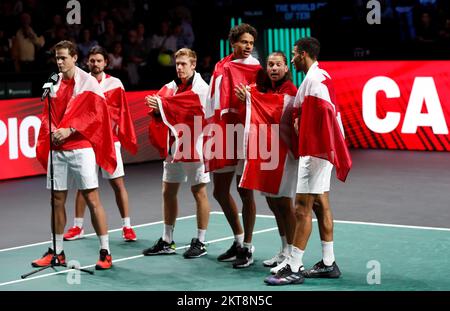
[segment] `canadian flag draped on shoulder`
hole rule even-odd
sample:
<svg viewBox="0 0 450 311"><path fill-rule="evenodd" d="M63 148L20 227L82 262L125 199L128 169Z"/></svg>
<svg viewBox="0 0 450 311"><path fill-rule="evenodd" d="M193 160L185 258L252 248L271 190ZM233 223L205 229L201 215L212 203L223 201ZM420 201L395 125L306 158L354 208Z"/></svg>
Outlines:
<svg viewBox="0 0 450 311"><path fill-rule="evenodd" d="M97 81L94 77L75 66L74 88L72 97L68 103L63 116L59 123L55 125L54 110L52 110L52 123L51 127L53 131L59 128L66 128L73 127L91 144L96 156L96 160L98 165L112 174L115 170L117 165L110 121L106 101ZM45 101L43 113L41 119L42 123L39 133L36 151L38 159L46 170L47 166L49 151L49 131L48 108L48 100ZM62 74L60 73L60 77L51 96L53 101L61 84Z"/></svg>
<svg viewBox="0 0 450 311"><path fill-rule="evenodd" d="M292 121L293 106L295 97L296 88L290 81L286 81L282 86L286 85L280 93L260 93L254 85L247 94L246 101L246 116L244 142L244 147L246 151L246 159L243 174L240 181L240 187L249 189L258 190L269 193L278 194L281 185L284 172L290 169L296 169L296 167L288 167L287 157L289 156L293 159L295 155L292 144L294 132Z"/></svg>
<svg viewBox="0 0 450 311"><path fill-rule="evenodd" d="M177 94L178 85L173 81L167 84L157 93L159 97L158 103L161 117L151 116L151 120L149 126L149 135L150 141L159 151L161 156L165 158L168 154L169 142L169 130L175 139L175 146L173 156L174 162L194 162L203 161L203 137L204 113L208 91L208 85L197 72L195 72L191 89Z"/></svg>
<svg viewBox="0 0 450 311"><path fill-rule="evenodd" d="M344 132L337 104L336 103L334 90L331 79L327 72L319 68L317 61L310 68L297 93L295 100L295 106L300 114L298 146L298 156L313 156L327 160L335 166L337 178L342 181L345 181L352 165L351 157L344 139Z"/></svg>
<svg viewBox="0 0 450 311"><path fill-rule="evenodd" d="M127 100L125 91L122 83L119 79L103 73L100 86L105 96L111 121L113 128L113 134L116 135L122 146L132 154L136 154L138 149L137 139Z"/></svg>
<svg viewBox="0 0 450 311"><path fill-rule="evenodd" d="M205 171L213 171L227 166L236 165L238 160L237 156L236 143L231 144L230 141L234 141L234 137L227 137L226 124L232 125L245 123L245 106L237 98L234 94L234 87L240 84L249 85L255 83L258 72L262 69L257 59L252 56L244 59L237 59L233 60L232 53L217 63L212 77L210 83L208 97L208 104L205 113L207 125L216 124L220 129L221 135L214 135L219 129L215 130L211 126L204 134L214 141L210 144L215 146L215 150L209 154L205 154ZM234 148L234 150L226 150L226 148Z"/></svg>

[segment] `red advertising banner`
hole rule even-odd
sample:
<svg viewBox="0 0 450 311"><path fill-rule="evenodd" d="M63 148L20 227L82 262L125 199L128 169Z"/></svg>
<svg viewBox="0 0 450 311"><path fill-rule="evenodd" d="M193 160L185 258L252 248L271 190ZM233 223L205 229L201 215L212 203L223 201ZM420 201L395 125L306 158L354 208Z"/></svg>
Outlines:
<svg viewBox="0 0 450 311"><path fill-rule="evenodd" d="M361 61L359 62L320 62L320 66L331 74L335 88L337 100L341 113L347 141L351 148L450 151L450 61ZM0 180L41 174L45 173L36 159L35 150L36 139L40 124L40 115L44 104L34 97L30 99L6 100L0 101ZM132 116L138 137L139 151L136 156L131 156L123 149L124 163L141 162L160 158L158 152L149 144L147 108L144 104L144 97L157 91L127 92L127 94Z"/></svg>
<svg viewBox="0 0 450 311"><path fill-rule="evenodd" d="M347 141L352 148L360 148L444 151L450 151L450 137L449 133L450 119L450 61L362 61L358 62L320 62L320 66L331 75L335 87L337 100L341 113Z"/></svg>
<svg viewBox="0 0 450 311"><path fill-rule="evenodd" d="M37 137L41 123L40 118L43 107L43 102L36 98L30 98L26 99L6 100L0 100L0 180L43 174L46 172L37 160L35 149ZM147 113L148 109L144 104L144 97L157 91L144 91L140 92L127 92L127 98L138 138L139 149L137 155L133 156L129 154L122 148L124 163L143 162L160 158L158 152L150 144L148 138L148 125L149 119Z"/></svg>

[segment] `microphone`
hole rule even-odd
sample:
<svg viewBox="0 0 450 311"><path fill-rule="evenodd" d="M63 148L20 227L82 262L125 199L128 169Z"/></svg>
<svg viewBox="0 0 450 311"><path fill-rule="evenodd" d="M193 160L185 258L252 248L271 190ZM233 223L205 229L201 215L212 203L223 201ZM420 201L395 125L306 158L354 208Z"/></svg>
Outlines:
<svg viewBox="0 0 450 311"><path fill-rule="evenodd" d="M53 86L56 85L59 79L59 75L56 73L52 73L45 84L43 86L44 91L41 98L41 101L43 101L48 94L53 91Z"/></svg>

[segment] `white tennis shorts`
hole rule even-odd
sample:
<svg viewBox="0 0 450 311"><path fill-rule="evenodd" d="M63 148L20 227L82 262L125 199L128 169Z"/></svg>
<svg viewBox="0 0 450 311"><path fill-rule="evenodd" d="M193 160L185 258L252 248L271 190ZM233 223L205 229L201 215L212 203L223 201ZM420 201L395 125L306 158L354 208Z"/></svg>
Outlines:
<svg viewBox="0 0 450 311"><path fill-rule="evenodd" d="M187 182L192 186L197 185L203 183L210 183L210 177L209 173L205 173L205 166L203 162L172 162L172 157L170 154L165 160L163 164L164 168L163 175L163 181L171 183L182 183Z"/></svg>
<svg viewBox="0 0 450 311"><path fill-rule="evenodd" d="M322 194L330 190L330 185L331 173L333 166L329 161L314 157L307 156L303 157L300 157L298 170L297 193L306 194Z"/></svg>
<svg viewBox="0 0 450 311"><path fill-rule="evenodd" d="M116 170L115 170L112 175L102 168L101 167L102 177L105 179L113 179L125 176L124 171L124 167L121 152L121 146L120 142L115 142L115 148L117 164Z"/></svg>
<svg viewBox="0 0 450 311"><path fill-rule="evenodd" d="M71 188L80 189L82 190L98 188L98 173L95 155L93 148L81 148L83 149L78 149L66 151L53 151L54 184L54 190L61 191L67 190ZM49 156L47 175L47 189L51 189L50 172L50 154Z"/></svg>

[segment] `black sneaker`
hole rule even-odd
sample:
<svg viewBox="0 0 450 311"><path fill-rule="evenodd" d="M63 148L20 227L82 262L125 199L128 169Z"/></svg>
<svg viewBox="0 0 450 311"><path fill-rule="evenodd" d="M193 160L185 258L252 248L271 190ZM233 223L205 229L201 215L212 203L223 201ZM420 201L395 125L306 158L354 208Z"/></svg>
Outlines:
<svg viewBox="0 0 450 311"><path fill-rule="evenodd" d="M330 266L326 266L323 262L323 260L315 264L311 269L310 269L302 271L305 278L339 278L341 274L340 270L335 262Z"/></svg>
<svg viewBox="0 0 450 311"><path fill-rule="evenodd" d="M161 238L153 245L153 246L142 251L143 255L147 256L158 255L164 255L175 254L176 250L176 246L174 241L173 240L170 244L165 241Z"/></svg>
<svg viewBox="0 0 450 311"><path fill-rule="evenodd" d="M300 284L304 283L304 277L302 271L301 272L302 268L301 266L298 272L293 272L289 264L287 264L287 265L277 272L277 274L275 275L268 276L264 281L266 284L271 285L279 285L296 284Z"/></svg>
<svg viewBox="0 0 450 311"><path fill-rule="evenodd" d="M231 247L224 253L218 256L217 259L218 261L225 262L235 261L236 259L237 250L239 246L239 244L235 241L234 241Z"/></svg>
<svg viewBox="0 0 450 311"><path fill-rule="evenodd" d="M207 254L206 248L204 243L203 243L197 238L193 238L191 241L190 247L183 253L184 258L188 259L193 258L197 258Z"/></svg>
<svg viewBox="0 0 450 311"><path fill-rule="evenodd" d="M252 255L254 251L254 247L253 245L251 250L250 250L246 247L239 247L237 251L236 259L233 264L233 268L237 269L241 268L245 268L248 267L253 264L254 260Z"/></svg>

